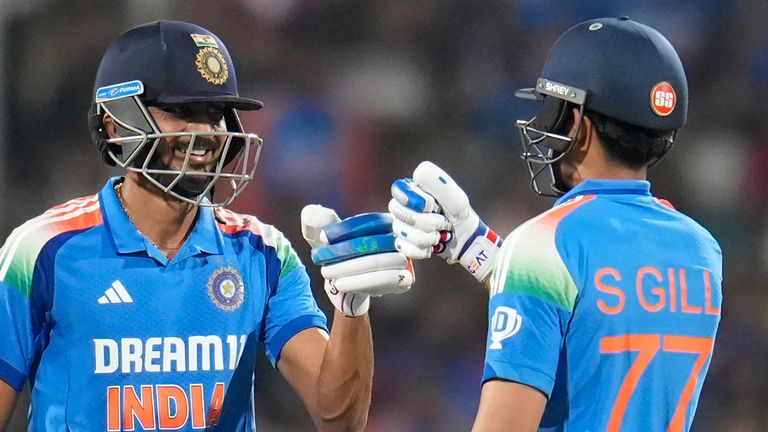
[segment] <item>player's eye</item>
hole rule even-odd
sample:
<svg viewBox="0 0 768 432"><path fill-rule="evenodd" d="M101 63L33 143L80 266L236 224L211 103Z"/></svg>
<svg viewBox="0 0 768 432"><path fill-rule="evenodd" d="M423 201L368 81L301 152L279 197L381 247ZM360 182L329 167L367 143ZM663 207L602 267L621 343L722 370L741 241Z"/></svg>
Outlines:
<svg viewBox="0 0 768 432"><path fill-rule="evenodd" d="M207 108L208 115L212 123L217 123L221 122L224 117L226 109L226 106L219 104L209 104Z"/></svg>
<svg viewBox="0 0 768 432"><path fill-rule="evenodd" d="M204 119L208 121L212 124L217 124L221 122L225 114L226 106L222 104L170 104L166 105L158 105L157 107L166 113L174 117L184 121L195 122L199 122Z"/></svg>
<svg viewBox="0 0 768 432"><path fill-rule="evenodd" d="M170 115L179 118L184 118L188 115L189 109L183 105L171 104L167 105L157 105L157 108Z"/></svg>

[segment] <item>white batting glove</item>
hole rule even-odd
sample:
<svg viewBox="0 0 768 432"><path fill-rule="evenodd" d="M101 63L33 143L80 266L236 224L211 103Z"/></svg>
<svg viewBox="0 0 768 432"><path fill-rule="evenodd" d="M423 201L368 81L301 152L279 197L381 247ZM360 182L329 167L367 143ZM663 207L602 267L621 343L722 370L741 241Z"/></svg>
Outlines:
<svg viewBox="0 0 768 432"><path fill-rule="evenodd" d="M497 255L503 240L482 221L470 205L467 195L448 174L432 162L424 161L415 170L412 179L400 179L395 181L390 189L393 197L389 204L389 210L395 218L393 230L397 238L395 243L396 249L408 257L415 259L423 259L435 254L443 258L450 264L459 263L479 281L484 282L490 274Z"/></svg>
<svg viewBox="0 0 768 432"><path fill-rule="evenodd" d="M370 304L370 297L407 292L414 281L414 273L411 261L394 249L394 238L391 231L391 217L384 222L381 217L385 214L372 214L360 215L341 221L334 210L318 205L308 205L302 211L302 233L305 239L313 248L312 260L321 266L321 272L325 280L324 288L333 305L345 316L359 316L368 312Z"/></svg>

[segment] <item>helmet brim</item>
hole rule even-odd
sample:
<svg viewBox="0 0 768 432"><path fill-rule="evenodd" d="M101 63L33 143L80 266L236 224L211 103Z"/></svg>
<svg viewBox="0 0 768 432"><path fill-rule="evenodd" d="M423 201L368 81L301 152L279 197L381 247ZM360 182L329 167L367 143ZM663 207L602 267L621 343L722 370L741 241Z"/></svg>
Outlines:
<svg viewBox="0 0 768 432"><path fill-rule="evenodd" d="M542 101L544 96L534 88L523 88L521 89L515 90L514 95L515 97L527 100L536 101Z"/></svg>
<svg viewBox="0 0 768 432"><path fill-rule="evenodd" d="M170 97L162 98L162 101L157 101L157 103L170 104L206 103L219 103L240 110L260 110L263 106L263 102L253 99L236 96L217 95L215 96L198 96Z"/></svg>

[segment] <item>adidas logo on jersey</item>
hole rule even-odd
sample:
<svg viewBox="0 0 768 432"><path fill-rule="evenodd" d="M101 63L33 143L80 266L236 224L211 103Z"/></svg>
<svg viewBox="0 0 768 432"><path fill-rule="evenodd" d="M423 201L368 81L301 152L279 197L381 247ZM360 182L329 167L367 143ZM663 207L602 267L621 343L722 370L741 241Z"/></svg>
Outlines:
<svg viewBox="0 0 768 432"><path fill-rule="evenodd" d="M118 279L112 283L110 288L105 291L105 294L98 299L98 304L110 304L129 303L133 303L133 300L122 283Z"/></svg>

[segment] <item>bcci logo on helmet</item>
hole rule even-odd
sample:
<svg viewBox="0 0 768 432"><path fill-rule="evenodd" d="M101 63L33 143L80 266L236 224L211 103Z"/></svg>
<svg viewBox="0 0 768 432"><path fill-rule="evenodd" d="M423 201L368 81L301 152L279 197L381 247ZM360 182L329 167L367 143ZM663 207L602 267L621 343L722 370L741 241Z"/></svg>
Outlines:
<svg viewBox="0 0 768 432"><path fill-rule="evenodd" d="M494 312L491 322L491 336L490 334L491 343L488 348L494 350L502 348L501 341L511 337L518 333L521 327L522 321L522 316L513 308L502 306L498 306Z"/></svg>
<svg viewBox="0 0 768 432"><path fill-rule="evenodd" d="M212 47L207 47L202 49L198 52L195 63L198 71L205 80L212 84L221 85L225 83L229 77L228 66L224 57L218 50Z"/></svg>

